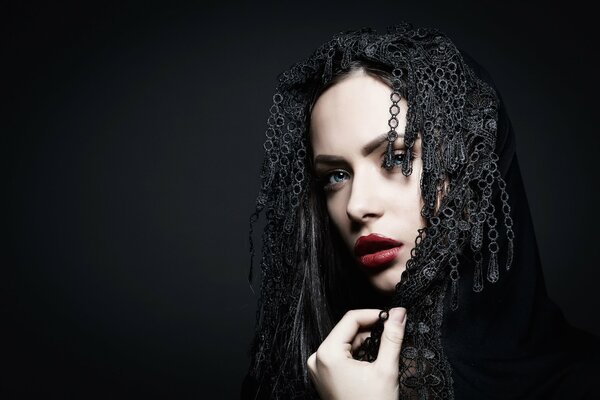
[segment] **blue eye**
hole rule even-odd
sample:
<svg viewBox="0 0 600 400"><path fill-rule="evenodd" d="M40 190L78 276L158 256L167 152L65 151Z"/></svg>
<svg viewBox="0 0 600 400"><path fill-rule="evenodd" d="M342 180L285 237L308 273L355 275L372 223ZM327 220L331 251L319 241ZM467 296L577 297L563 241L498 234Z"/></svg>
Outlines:
<svg viewBox="0 0 600 400"><path fill-rule="evenodd" d="M405 161L408 155L405 150L401 152L398 148L394 153L392 157L392 166L386 166L386 153L382 154L381 159L382 157L382 162L381 167L389 171L390 172L395 171L401 168ZM410 151L410 161L414 160L416 155L415 155L414 151Z"/></svg>
<svg viewBox="0 0 600 400"><path fill-rule="evenodd" d="M393 155L394 164L397 165L401 165L405 158L406 153L397 153Z"/></svg>
<svg viewBox="0 0 600 400"><path fill-rule="evenodd" d="M323 177L322 181L324 184L324 189L329 190L333 190L334 187L342 183L349 178L349 174L347 172L340 170L336 170L338 171L333 171Z"/></svg>
<svg viewBox="0 0 600 400"><path fill-rule="evenodd" d="M340 183L347 177L347 173L343 171L336 171L334 172L328 176L328 183L331 184L335 184Z"/></svg>

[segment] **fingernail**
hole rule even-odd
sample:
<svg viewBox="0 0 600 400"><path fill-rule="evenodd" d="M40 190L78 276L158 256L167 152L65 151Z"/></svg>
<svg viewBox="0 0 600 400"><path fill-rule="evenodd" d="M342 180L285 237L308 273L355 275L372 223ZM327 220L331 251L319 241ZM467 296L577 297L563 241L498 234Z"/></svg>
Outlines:
<svg viewBox="0 0 600 400"><path fill-rule="evenodd" d="M397 308L392 308L389 312L389 320L396 322L394 323L403 324L406 320L406 309L401 307L395 307Z"/></svg>

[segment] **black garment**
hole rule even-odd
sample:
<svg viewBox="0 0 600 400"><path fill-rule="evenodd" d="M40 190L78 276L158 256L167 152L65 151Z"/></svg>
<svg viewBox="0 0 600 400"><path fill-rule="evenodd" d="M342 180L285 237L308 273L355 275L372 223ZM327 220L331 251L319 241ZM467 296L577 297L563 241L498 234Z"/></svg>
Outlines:
<svg viewBox="0 0 600 400"><path fill-rule="evenodd" d="M598 338L568 325L559 309L547 296L533 225L515 151L515 135L503 104L500 99L496 152L499 156L499 168L507 185L515 232L514 260L510 271L504 272L502 278L494 284L486 283L485 289L479 293L472 292L470 285L461 285L459 310L451 312L447 301L442 330L442 342L453 371L455 399L585 399L600 398L600 389L596 383L600 373L599 363L600 359ZM464 59L482 80L495 87L488 75L476 62L463 52Z"/></svg>

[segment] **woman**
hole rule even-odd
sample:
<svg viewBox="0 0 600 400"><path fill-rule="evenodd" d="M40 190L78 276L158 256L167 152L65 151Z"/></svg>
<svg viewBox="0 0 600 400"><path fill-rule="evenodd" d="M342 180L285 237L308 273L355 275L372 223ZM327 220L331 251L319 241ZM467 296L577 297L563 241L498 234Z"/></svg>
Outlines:
<svg viewBox="0 0 600 400"><path fill-rule="evenodd" d="M261 188L250 226L265 212L262 260L262 289L250 370L242 389L244 398L410 399L581 398L591 391L591 372L597 358L596 341L566 325L561 313L546 295L534 234L515 154L514 136L502 103L485 72L440 32L401 24L380 35L370 29L341 33L315 51L313 55L281 75L269 116Z"/></svg>

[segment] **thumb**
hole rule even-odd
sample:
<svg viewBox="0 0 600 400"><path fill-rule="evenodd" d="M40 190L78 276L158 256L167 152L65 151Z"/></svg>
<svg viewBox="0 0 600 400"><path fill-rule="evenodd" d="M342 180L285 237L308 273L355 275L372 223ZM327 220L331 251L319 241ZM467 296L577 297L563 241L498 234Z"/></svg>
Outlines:
<svg viewBox="0 0 600 400"><path fill-rule="evenodd" d="M400 357L400 351L402 347L406 322L406 308L395 307L389 311L389 319L385 322L383 332L381 336L380 346L378 356L375 362L381 365L385 368L398 368Z"/></svg>

